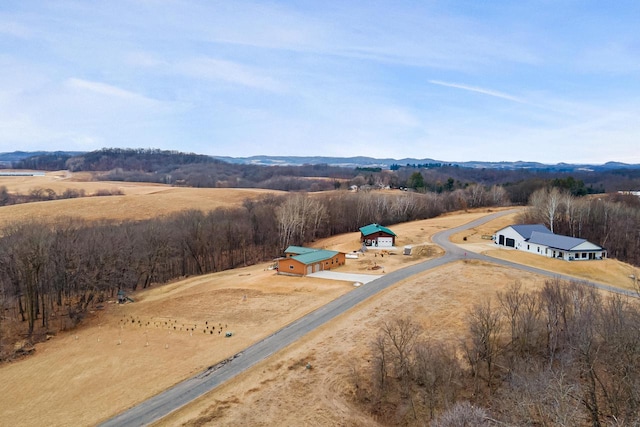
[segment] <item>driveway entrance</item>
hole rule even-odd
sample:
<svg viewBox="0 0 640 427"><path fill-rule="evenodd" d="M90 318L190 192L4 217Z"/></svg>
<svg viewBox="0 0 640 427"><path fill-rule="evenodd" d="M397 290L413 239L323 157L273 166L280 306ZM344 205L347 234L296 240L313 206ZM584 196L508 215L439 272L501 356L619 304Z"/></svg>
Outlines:
<svg viewBox="0 0 640 427"><path fill-rule="evenodd" d="M307 277L312 277L333 280L349 281L354 282L367 283L377 279L384 275L363 274L349 273L334 272L329 270L322 271L316 272L312 274L308 274Z"/></svg>

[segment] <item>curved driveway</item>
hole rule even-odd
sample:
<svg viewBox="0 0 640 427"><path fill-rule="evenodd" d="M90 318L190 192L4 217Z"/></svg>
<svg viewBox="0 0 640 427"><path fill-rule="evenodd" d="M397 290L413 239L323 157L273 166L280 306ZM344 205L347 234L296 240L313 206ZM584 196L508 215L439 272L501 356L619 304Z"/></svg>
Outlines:
<svg viewBox="0 0 640 427"><path fill-rule="evenodd" d="M489 257L484 255L468 252L449 241L450 236L466 229L475 227L498 217L515 212L511 210L491 214L461 226L440 232L433 236L433 242L443 247L446 251L444 256L430 260L391 272L363 286L359 287L297 320L232 357L213 366L201 373L174 386L105 422L101 426L139 426L149 424L160 419L213 389L294 342L308 333L384 289L400 281L433 268L461 259L476 259L526 271L537 274L564 279L576 280L576 278ZM627 295L636 295L632 292L618 289L604 284L587 282L587 284L602 289Z"/></svg>
<svg viewBox="0 0 640 427"><path fill-rule="evenodd" d="M601 283L589 281L572 276L549 271L521 264L467 251L457 245L450 242L450 236L466 229L474 227L497 217L515 212L515 210L510 210L484 217L470 223L438 233L433 236L433 242L445 249L446 253L445 257L452 255L454 259L460 259L464 258L471 259L475 259L529 272L540 275L562 279L576 281L603 290L628 296L638 297L637 293L633 291L621 289L616 287Z"/></svg>

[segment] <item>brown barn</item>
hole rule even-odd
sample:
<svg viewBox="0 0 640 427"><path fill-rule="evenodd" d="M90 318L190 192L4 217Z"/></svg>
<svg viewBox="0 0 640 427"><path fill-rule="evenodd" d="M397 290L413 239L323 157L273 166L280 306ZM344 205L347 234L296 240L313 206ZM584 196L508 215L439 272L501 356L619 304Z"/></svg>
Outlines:
<svg viewBox="0 0 640 427"><path fill-rule="evenodd" d="M366 246L375 247L391 247L395 246L396 234L388 228L375 223L360 228L361 236L361 240Z"/></svg>
<svg viewBox="0 0 640 427"><path fill-rule="evenodd" d="M278 274L284 274L304 276L316 272L331 269L345 264L345 253L335 251L295 246L289 246L285 251L285 257L278 260Z"/></svg>

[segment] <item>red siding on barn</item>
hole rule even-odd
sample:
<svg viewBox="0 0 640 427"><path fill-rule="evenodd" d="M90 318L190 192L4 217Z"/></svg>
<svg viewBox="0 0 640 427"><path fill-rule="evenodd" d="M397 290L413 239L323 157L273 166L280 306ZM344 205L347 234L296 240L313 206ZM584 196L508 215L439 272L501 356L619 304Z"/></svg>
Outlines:
<svg viewBox="0 0 640 427"><path fill-rule="evenodd" d="M383 237L392 238L392 245L395 246L395 236L381 231L379 231L365 236L361 233L361 242L366 242L368 240L372 242L377 242L377 241L379 237Z"/></svg>

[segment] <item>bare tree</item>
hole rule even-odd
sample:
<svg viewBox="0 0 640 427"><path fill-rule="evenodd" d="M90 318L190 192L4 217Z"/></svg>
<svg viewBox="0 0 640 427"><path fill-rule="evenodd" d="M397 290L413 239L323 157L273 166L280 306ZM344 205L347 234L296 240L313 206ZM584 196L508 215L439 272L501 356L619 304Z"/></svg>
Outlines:
<svg viewBox="0 0 640 427"><path fill-rule="evenodd" d="M494 185L489 189L489 194L490 202L492 206L502 206L506 204L508 200L508 195L506 191L503 186L498 185Z"/></svg>
<svg viewBox="0 0 640 427"><path fill-rule="evenodd" d="M508 378L507 382L493 400L493 406L499 413L503 415L502 420L507 425L531 426L542 425L564 426L568 427L581 424L580 420L584 419L585 414L578 402L581 391L580 386L571 375L562 369L550 369L529 359L522 359Z"/></svg>
<svg viewBox="0 0 640 427"><path fill-rule="evenodd" d="M277 208L276 213L279 225L280 245L282 250L292 244L300 245L317 237L317 233L320 227L327 217L326 207L317 200L311 198L304 194L296 194L289 197Z"/></svg>
<svg viewBox="0 0 640 427"><path fill-rule="evenodd" d="M600 381L599 368L599 358L601 342L597 336L598 313L600 305L600 299L595 290L577 286L571 286L571 300L573 312L571 318L570 339L570 347L574 354L583 384L583 393L581 401L587 409L591 419L592 426L597 427L601 425L601 415L598 385Z"/></svg>
<svg viewBox="0 0 640 427"><path fill-rule="evenodd" d="M448 407L454 402L458 391L461 372L460 366L454 350L442 343L422 341L418 343L414 350L413 375L416 383L419 387L423 405L427 408L429 419L433 420L438 408Z"/></svg>
<svg viewBox="0 0 640 427"><path fill-rule="evenodd" d="M599 323L599 338L602 342L598 356L601 358L603 367L598 373L598 381L604 401L611 416L620 423L627 425L637 425L640 421L640 315L635 301L631 302L622 296L613 296L601 305L601 319Z"/></svg>
<svg viewBox="0 0 640 427"><path fill-rule="evenodd" d="M470 208L474 208L478 207L485 206L487 202L487 194L486 190L484 186L479 184L472 184L464 190L467 196L466 198L467 204Z"/></svg>
<svg viewBox="0 0 640 427"><path fill-rule="evenodd" d="M524 303L526 293L521 292L522 284L517 280L509 286L506 292L498 292L497 298L509 322L511 330L511 341L512 347L518 337L517 324L520 310Z"/></svg>
<svg viewBox="0 0 640 427"><path fill-rule="evenodd" d="M441 416L434 422L432 424L433 427L472 427L491 426L493 421L489 416L486 410L483 408L475 406L470 403L465 401L456 404Z"/></svg>
<svg viewBox="0 0 640 427"><path fill-rule="evenodd" d="M532 208L534 213L534 217L538 218L548 225L550 230L554 233L554 225L559 216L563 198L562 193L555 187L550 189L545 188L535 191L531 196L529 204Z"/></svg>
<svg viewBox="0 0 640 427"><path fill-rule="evenodd" d="M567 192L562 195L562 204L564 207L564 221L568 227L568 234L573 237L577 237L576 222L577 222L578 210L576 199L571 193Z"/></svg>
<svg viewBox="0 0 640 427"><path fill-rule="evenodd" d="M495 364L500 351L501 313L496 310L492 310L490 300L482 304L475 305L468 316L467 322L469 330L469 342L465 344L465 351L469 363L472 368L476 393L480 392L478 380L482 375L481 369L483 365L486 369L485 378L490 395L493 389L495 370Z"/></svg>
<svg viewBox="0 0 640 427"><path fill-rule="evenodd" d="M545 285L540 294L541 302L546 324L546 338L547 360L550 366L554 365L556 355L560 348L567 321L568 302L566 293L563 290L561 281L557 279L545 281Z"/></svg>
<svg viewBox="0 0 640 427"><path fill-rule="evenodd" d="M374 393L377 398L376 400L379 401L385 396L388 388L388 373L389 345L387 339L383 334L378 334L372 345L373 365L372 373L373 379Z"/></svg>
<svg viewBox="0 0 640 427"><path fill-rule="evenodd" d="M406 384L410 376L411 362L410 358L415 344L420 332L420 328L406 316L389 321L384 321L382 325L382 332L383 336L390 344L393 365L396 377Z"/></svg>

